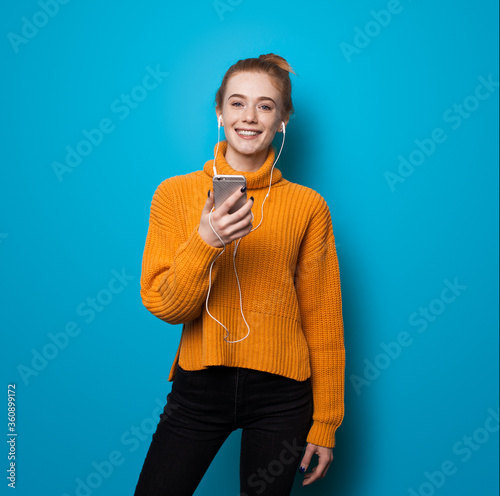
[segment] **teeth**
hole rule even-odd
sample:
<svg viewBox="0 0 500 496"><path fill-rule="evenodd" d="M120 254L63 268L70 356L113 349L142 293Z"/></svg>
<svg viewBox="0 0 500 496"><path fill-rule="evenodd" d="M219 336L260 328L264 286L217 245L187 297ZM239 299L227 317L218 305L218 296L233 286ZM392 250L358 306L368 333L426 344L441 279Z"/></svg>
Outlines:
<svg viewBox="0 0 500 496"><path fill-rule="evenodd" d="M246 136L254 136L258 134L257 132L251 131L247 131L241 130L237 133Z"/></svg>

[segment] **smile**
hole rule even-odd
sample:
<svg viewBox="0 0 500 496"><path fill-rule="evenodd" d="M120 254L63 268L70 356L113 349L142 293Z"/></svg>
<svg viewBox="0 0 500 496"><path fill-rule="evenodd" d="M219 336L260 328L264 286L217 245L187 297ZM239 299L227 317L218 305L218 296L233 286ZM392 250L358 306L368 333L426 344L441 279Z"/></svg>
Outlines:
<svg viewBox="0 0 500 496"><path fill-rule="evenodd" d="M253 138L262 133L260 131L244 130L240 129L236 129L236 132L239 136L247 138Z"/></svg>

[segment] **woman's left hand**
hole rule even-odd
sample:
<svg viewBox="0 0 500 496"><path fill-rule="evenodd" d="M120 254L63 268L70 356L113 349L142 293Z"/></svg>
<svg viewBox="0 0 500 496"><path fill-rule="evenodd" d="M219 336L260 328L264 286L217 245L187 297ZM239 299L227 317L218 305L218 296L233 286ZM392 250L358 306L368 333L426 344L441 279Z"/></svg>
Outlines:
<svg viewBox="0 0 500 496"><path fill-rule="evenodd" d="M305 474L303 484L303 486L308 485L325 476L330 465L333 460L333 452L332 448L328 448L308 443L300 467L300 472L306 472L312 459L313 454L318 455L318 462L317 466L313 467L310 472Z"/></svg>

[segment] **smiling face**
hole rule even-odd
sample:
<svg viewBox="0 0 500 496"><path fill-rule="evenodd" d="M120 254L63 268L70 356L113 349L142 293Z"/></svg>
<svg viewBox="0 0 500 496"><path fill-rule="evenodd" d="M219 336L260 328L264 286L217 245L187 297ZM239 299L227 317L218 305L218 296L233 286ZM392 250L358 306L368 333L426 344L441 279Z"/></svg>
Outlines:
<svg viewBox="0 0 500 496"><path fill-rule="evenodd" d="M228 143L226 154L226 159L231 166L237 170L246 171L256 171L266 160L268 151L276 132L282 128L281 121L288 123L288 116L282 118L283 105L280 92L273 84L271 77L266 74L251 72L244 72L233 75L228 82L223 101L222 113L220 108L216 109L218 118L221 114L225 136Z"/></svg>

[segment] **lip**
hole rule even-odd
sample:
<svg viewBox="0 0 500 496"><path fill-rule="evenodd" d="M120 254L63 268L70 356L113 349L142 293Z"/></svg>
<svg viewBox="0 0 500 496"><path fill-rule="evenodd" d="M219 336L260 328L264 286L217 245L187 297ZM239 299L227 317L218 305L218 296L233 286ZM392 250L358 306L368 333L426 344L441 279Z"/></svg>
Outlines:
<svg viewBox="0 0 500 496"><path fill-rule="evenodd" d="M239 138L246 140L252 140L258 138L262 132L262 131L256 129L236 128L235 127L235 131ZM239 131L245 131L256 132L257 134L253 136L244 136L239 134Z"/></svg>

